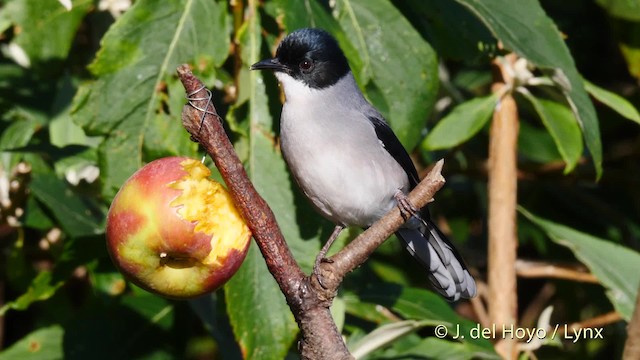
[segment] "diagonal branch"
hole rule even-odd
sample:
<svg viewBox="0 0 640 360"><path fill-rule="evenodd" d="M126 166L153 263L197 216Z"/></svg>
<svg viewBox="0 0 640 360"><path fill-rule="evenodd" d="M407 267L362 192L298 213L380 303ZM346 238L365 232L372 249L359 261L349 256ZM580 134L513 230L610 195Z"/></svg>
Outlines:
<svg viewBox="0 0 640 360"><path fill-rule="evenodd" d="M281 289L301 331L299 349L303 359L352 359L330 313L329 308L345 275L363 263L375 249L405 222L397 207L392 210L343 249L330 258L331 263L322 264L321 269L325 278L325 289L321 286L315 277L306 276L299 267L288 247L272 212L268 205L255 189L225 132L220 118L210 100L210 93L192 73L187 64L178 67L178 74L191 102L183 108L182 119L183 125L191 135L192 140L199 142L211 157L223 178L237 208L246 221L272 275ZM431 172L407 197L418 209L427 204L444 183L441 173L443 162L439 161Z"/></svg>

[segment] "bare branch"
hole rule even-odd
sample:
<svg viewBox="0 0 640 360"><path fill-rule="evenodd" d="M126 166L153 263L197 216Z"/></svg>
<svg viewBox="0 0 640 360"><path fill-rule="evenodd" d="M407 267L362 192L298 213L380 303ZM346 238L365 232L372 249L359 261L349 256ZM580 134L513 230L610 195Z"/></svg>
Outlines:
<svg viewBox="0 0 640 360"><path fill-rule="evenodd" d="M555 278L582 282L595 283L599 283L599 281L594 275L590 273L582 266L575 266L571 267L566 265L535 261L517 260L515 266L516 272L518 276L526 278Z"/></svg>
<svg viewBox="0 0 640 360"><path fill-rule="evenodd" d="M617 311L612 311L605 314L601 315L579 322L569 324L565 326L560 326L558 332L561 336L567 332L565 331L573 332L579 329L592 328L599 328L622 320L621 316Z"/></svg>

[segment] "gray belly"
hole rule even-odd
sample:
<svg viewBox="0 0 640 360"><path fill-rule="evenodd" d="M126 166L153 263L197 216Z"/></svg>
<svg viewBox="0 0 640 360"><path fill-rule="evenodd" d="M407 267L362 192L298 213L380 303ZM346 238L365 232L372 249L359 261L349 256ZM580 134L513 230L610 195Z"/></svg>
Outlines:
<svg viewBox="0 0 640 360"><path fill-rule="evenodd" d="M315 207L323 216L335 223L349 226L354 225L365 227L370 225L381 217L395 205L394 196L399 189L406 193L408 189L408 181L405 172L382 147L373 152L362 152L361 148L355 147L349 149L326 146L313 152L305 150L303 143L297 150L282 144L285 157L299 186ZM297 156L293 158L286 155L295 150L297 154L306 153L306 156Z"/></svg>

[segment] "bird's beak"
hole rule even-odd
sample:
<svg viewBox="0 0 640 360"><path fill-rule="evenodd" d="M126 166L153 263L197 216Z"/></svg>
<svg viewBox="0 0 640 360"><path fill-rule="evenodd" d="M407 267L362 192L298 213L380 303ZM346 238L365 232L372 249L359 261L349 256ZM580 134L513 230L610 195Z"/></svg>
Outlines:
<svg viewBox="0 0 640 360"><path fill-rule="evenodd" d="M281 62L277 59L279 58L269 58L271 59L266 59L258 62L254 64L250 67L250 70L267 70L282 71L286 71L286 66L280 63Z"/></svg>

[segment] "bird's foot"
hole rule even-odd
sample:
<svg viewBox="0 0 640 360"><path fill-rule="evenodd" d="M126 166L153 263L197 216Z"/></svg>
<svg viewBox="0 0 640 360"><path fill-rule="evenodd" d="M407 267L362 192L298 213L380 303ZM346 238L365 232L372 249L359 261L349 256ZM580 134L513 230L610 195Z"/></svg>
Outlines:
<svg viewBox="0 0 640 360"><path fill-rule="evenodd" d="M323 289L327 289L327 285L326 287L324 280L324 277L321 272L320 265L322 263L331 263L334 261L330 259L325 257L320 254L316 257L313 270L313 274L316 278L318 282Z"/></svg>
<svg viewBox="0 0 640 360"><path fill-rule="evenodd" d="M409 220L412 216L419 217L419 211L411 202L408 198L401 190L397 190L394 196L398 204L398 207L401 213L401 215L405 221Z"/></svg>
<svg viewBox="0 0 640 360"><path fill-rule="evenodd" d="M321 272L320 265L322 263L330 263L334 262L330 259L326 258L326 254L327 254L331 246L336 239L340 233L344 229L344 225L336 225L331 235L320 251L315 260L312 274L315 276L318 282L322 288L327 289L324 282L324 278Z"/></svg>

